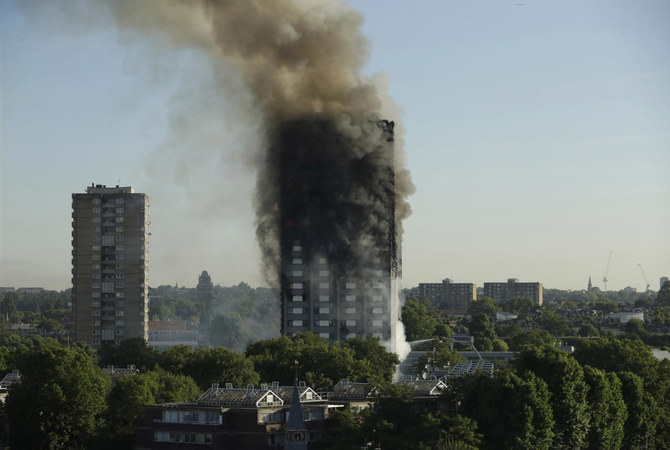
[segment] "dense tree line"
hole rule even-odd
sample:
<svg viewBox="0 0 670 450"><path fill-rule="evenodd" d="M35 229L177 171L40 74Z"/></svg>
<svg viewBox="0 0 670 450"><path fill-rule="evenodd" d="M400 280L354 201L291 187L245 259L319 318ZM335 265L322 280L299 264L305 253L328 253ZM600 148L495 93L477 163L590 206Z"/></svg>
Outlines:
<svg viewBox="0 0 670 450"><path fill-rule="evenodd" d="M399 361L396 354L387 352L376 337L350 339L342 345L329 343L324 339L310 333L261 341L249 345L245 354L222 347L196 348L177 346L163 352L150 348L142 339L126 339L117 347L103 347L97 353L85 345L64 345L55 340L36 336L21 338L12 333L0 334L0 374L17 368L21 374L21 382L11 387L4 410L0 408L3 419L9 423L11 434L2 436L3 443L18 448L70 449L103 448L129 448L145 405L165 402L194 401L210 384L231 382L236 387L278 381L283 385L292 385L295 361L298 360L298 377L317 389L329 390L341 378L362 381L389 382ZM140 374L123 377L113 382L103 369L108 366L126 367L131 364L138 368Z"/></svg>

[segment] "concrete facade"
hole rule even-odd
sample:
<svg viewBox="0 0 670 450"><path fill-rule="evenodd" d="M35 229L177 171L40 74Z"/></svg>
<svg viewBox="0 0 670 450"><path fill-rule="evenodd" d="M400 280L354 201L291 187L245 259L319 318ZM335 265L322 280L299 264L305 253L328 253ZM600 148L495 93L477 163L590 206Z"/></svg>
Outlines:
<svg viewBox="0 0 670 450"><path fill-rule="evenodd" d="M543 290L542 283L536 282L520 282L515 278L509 278L506 283L502 282L492 282L484 283L484 296L493 298L499 302L503 303L514 298L531 298L536 304L541 306L543 302Z"/></svg>
<svg viewBox="0 0 670 450"><path fill-rule="evenodd" d="M148 197L141 193L135 193L132 187L107 187L103 185L92 185L83 193L72 194L72 299L75 333L75 341L88 343L97 349L101 344L119 344L122 339L133 337L148 339L148 271L147 266L148 246Z"/></svg>

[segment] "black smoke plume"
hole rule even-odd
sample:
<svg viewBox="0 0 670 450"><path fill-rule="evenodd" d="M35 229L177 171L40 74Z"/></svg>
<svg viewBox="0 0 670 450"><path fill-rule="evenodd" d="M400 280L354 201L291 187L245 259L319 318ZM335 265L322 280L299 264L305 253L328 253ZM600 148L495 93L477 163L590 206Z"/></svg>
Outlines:
<svg viewBox="0 0 670 450"><path fill-rule="evenodd" d="M379 223L380 196L375 189L392 181L394 185L396 225L394 229L400 242L402 220L411 212L405 198L414 190L409 175L403 164L401 127L394 106L377 79L364 76L362 70L368 59L368 42L362 34L363 17L346 3L338 0L307 1L303 0L117 0L66 3L34 2L27 0L25 6L51 18L68 5L70 28L93 26L111 17L115 23L123 41L144 42L158 47L192 51L206 56L212 67L217 86L236 107L239 114L257 119L259 136L249 140L258 175L255 196L257 236L263 256L264 273L271 284L277 286L277 270L279 266L279 166L276 162L276 146L272 141L286 123L318 119L349 144L336 147L336 154L327 155L330 162L346 169L346 176L340 182L350 184L347 202L357 209L361 221L349 228L361 231L344 237L364 250L367 233L370 237L387 225ZM379 118L395 121L395 142L392 154L380 152L378 139L382 131L377 125ZM183 131L176 125L171 141L175 141ZM182 129L194 119L184 117ZM179 116L179 104L171 114ZM239 79L244 87L243 93L237 86ZM192 112L193 104L183 109Z"/></svg>

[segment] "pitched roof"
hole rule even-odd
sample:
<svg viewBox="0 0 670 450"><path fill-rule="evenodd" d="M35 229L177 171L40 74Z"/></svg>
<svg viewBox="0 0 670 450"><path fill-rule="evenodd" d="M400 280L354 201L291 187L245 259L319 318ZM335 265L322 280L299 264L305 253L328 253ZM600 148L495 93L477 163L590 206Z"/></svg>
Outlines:
<svg viewBox="0 0 670 450"><path fill-rule="evenodd" d="M342 380L333 387L333 391L328 394L328 398L331 399L353 400L358 399L362 400L369 399L371 394L375 387L369 383L353 383L346 380Z"/></svg>
<svg viewBox="0 0 670 450"><path fill-rule="evenodd" d="M12 384L17 383L21 381L21 376L19 371L17 370L12 370L12 372L7 373L0 381L0 389L8 389Z"/></svg>
<svg viewBox="0 0 670 450"><path fill-rule="evenodd" d="M250 384L246 389L224 388L219 388L218 384L214 384L209 388L197 399L196 403L200 405L210 405L224 407L253 407L276 406L281 406L285 403L282 398L270 389L264 388L256 389Z"/></svg>
<svg viewBox="0 0 670 450"><path fill-rule="evenodd" d="M402 384L408 386L413 396L426 396L441 395L447 387L445 383L439 380L426 380L420 379L418 380L414 380L398 381L398 384Z"/></svg>

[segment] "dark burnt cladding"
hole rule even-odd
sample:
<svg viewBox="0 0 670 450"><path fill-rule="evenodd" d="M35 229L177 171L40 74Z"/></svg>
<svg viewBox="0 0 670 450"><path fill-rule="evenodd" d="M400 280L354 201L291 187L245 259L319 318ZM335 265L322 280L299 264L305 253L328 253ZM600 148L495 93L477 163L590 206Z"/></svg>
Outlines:
<svg viewBox="0 0 670 450"><path fill-rule="evenodd" d="M272 154L280 157L280 273L282 308L282 334L310 331L336 342L355 336L375 335L384 340L391 339L394 325L392 304L399 259L396 241L393 134L394 123L383 120L367 120L354 126L338 124L320 117L284 122L276 132Z"/></svg>

